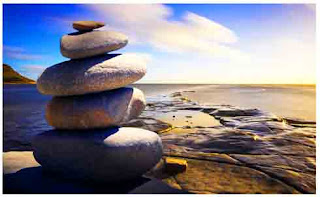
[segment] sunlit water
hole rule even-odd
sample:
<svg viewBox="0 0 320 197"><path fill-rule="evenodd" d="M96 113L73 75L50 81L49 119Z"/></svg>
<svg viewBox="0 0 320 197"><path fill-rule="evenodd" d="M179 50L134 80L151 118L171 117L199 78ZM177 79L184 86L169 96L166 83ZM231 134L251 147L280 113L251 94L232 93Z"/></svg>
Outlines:
<svg viewBox="0 0 320 197"><path fill-rule="evenodd" d="M188 90L192 90L196 92L185 92L184 94L189 98L202 104L227 104L245 107L253 107L265 110L283 116L303 118L310 120L315 120L315 87L303 86L270 86L266 87L260 86L220 85L187 85L183 84L177 85L166 85L140 84L134 86L142 90L145 94L147 99L159 95L164 95L179 91ZM4 143L4 151L15 150L30 150L30 139L35 135L51 128L46 122L44 117L45 105L52 97L42 95L38 92L35 85L4 85L3 93Z"/></svg>
<svg viewBox="0 0 320 197"><path fill-rule="evenodd" d="M316 121L316 86L290 85L207 85L205 86L190 88L196 91L194 92L188 92L184 93L188 98L201 104L227 104L242 107L256 108L273 113L282 117L293 117Z"/></svg>

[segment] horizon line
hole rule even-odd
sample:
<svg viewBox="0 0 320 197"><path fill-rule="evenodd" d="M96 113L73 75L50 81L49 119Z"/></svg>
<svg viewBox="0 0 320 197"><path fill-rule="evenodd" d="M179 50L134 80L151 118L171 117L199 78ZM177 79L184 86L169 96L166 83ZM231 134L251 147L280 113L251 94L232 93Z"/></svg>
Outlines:
<svg viewBox="0 0 320 197"><path fill-rule="evenodd" d="M195 83L175 82L163 82L165 83L159 82L139 82L137 83L132 83L134 84L141 85L156 84L173 85L177 84L192 85L299 85L314 86L318 83L203 83L197 82L199 83Z"/></svg>

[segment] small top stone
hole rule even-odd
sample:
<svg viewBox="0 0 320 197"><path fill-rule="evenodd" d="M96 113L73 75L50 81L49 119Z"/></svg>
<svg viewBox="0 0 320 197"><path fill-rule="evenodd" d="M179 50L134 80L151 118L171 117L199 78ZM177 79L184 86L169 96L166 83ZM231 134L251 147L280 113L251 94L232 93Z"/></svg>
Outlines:
<svg viewBox="0 0 320 197"><path fill-rule="evenodd" d="M73 28L79 31L91 31L91 30L99 28L104 26L106 25L102 22L90 21L76 21L74 22L73 23Z"/></svg>

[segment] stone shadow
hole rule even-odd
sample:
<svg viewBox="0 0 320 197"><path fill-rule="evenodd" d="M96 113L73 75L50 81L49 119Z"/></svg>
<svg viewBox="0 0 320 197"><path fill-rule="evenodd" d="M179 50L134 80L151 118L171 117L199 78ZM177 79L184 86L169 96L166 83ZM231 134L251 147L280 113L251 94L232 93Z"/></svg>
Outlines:
<svg viewBox="0 0 320 197"><path fill-rule="evenodd" d="M7 174L3 176L3 190L4 194L116 194L139 193L151 194L154 193L174 194L175 193L187 193L184 191L175 189L170 187L162 182L158 180L141 177L124 182L125 181L117 182L100 183L89 181L81 181L69 179L64 179L59 177L55 174L49 173L43 170L42 167L32 167L30 168L25 168L15 173Z"/></svg>

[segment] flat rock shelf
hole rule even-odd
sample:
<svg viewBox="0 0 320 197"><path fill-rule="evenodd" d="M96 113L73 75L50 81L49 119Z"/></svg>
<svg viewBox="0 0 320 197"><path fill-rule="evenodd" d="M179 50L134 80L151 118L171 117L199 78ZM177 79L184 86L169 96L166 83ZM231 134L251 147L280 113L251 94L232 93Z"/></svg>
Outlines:
<svg viewBox="0 0 320 197"><path fill-rule="evenodd" d="M185 190L192 193L300 193L316 193L316 187L315 177L316 173L316 126L315 122L291 119L279 117L273 114L256 109L249 109L226 105L201 106L185 97L181 91L165 98L149 100L146 108L140 117L129 122L126 126L136 126L149 129L158 133L162 140L164 148L164 158L169 157L181 158L187 160L188 166L185 172L174 174L167 174L164 168L164 159L152 170L147 173L149 177L160 179L174 188ZM207 124L210 119L212 124ZM183 127L181 121L185 121Z"/></svg>
<svg viewBox="0 0 320 197"><path fill-rule="evenodd" d="M159 181L170 188L153 182L146 182L147 186L143 184L132 186L130 190L117 190L117 193L153 193L152 191L159 193L232 193L238 194L249 193L257 194L274 193L316 193L315 177L316 173L316 126L315 122L279 117L273 114L256 109L248 109L227 105L220 105L202 106L185 98L183 92L165 96L147 98L147 105L141 116L125 123L121 126L142 128L158 133L162 140L164 154L159 163L151 170L144 174L143 178ZM165 161L167 157L185 160L188 165L185 171L177 173L168 173L165 168ZM16 160L11 157L4 157L4 168ZM14 169L9 169L11 173L23 168L16 164ZM108 193L108 186L103 190L99 190L100 193ZM154 189L159 185L158 191ZM152 190L148 186L153 185Z"/></svg>

